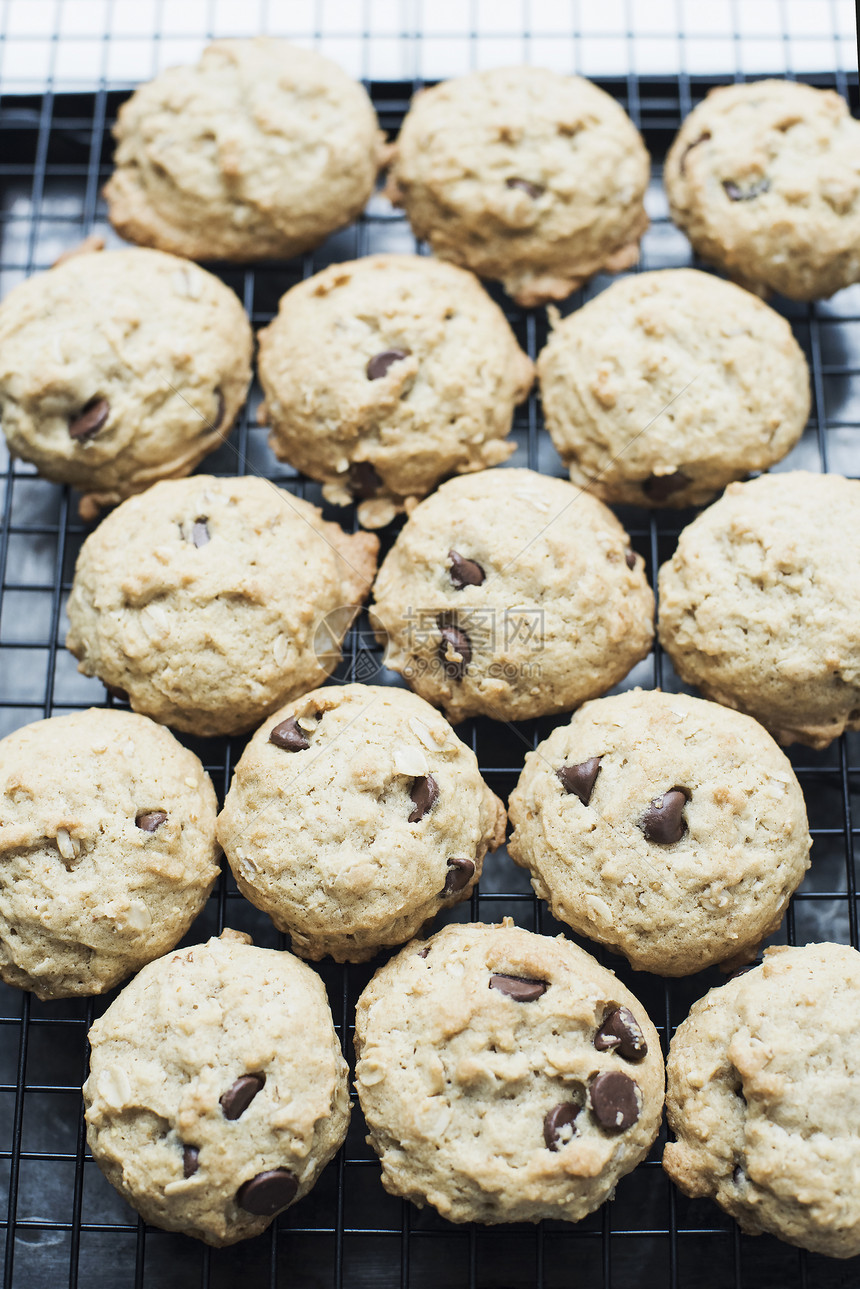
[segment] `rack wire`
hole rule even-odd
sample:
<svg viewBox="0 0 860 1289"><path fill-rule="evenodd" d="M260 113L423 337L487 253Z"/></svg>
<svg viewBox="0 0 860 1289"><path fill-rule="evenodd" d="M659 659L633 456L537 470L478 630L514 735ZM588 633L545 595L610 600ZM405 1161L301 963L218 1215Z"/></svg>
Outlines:
<svg viewBox="0 0 860 1289"><path fill-rule="evenodd" d="M843 1289L860 1284L860 1258L844 1264L796 1250L768 1237L748 1239L715 1205L682 1197L659 1169L665 1128L646 1162L620 1183L615 1199L580 1224L459 1228L384 1193L356 1103L348 1141L311 1194L257 1239L221 1252L144 1225L103 1179L87 1152L79 1087L86 1073L86 1029L114 997L45 1003L0 985L0 1233L6 1289L205 1286L422 1287L498 1286L513 1289L576 1284L603 1289L664 1286L668 1289ZM0 500L0 737L30 720L111 701L97 681L82 678L64 649L65 607L77 552L86 533L69 492L39 479L28 466L1 459ZM99 193L111 165L110 127L124 94L103 87L89 93L48 93L0 100L0 286L3 292L94 230L110 235ZM860 737L846 736L826 751L792 750L792 760L806 796L814 842L810 872L775 942L833 939L858 946L855 852L860 784ZM857 474L860 461L860 288L812 306L779 301L810 361L814 410L802 441L783 465ZM638 77L633 74L597 82L622 103L644 135L656 164L647 202L653 225L644 240L641 269L690 264L688 242L668 221L660 180L661 160L682 119L713 85L741 77ZM260 268L211 267L237 292L256 328L269 322L285 289L330 263L381 250L418 250L401 215L378 196L358 223L299 260ZM503 853L488 862L480 890L447 918L495 920L506 914L530 929L552 934L562 931L532 894L527 879ZM558 722L541 719L511 727L478 719L460 727L491 787L505 799L515 784L526 752ZM255 386L230 441L201 467L223 475L254 471L319 504L319 488L275 461L254 418L261 394ZM664 1047L694 1000L723 978L715 970L672 982L632 971L621 958L595 951L635 991L657 1024ZM228 925L250 931L258 944L285 948L285 942L224 876L185 942L194 943ZM618 512L653 577L693 512L671 515L624 508ZM320 964L347 1059L353 1061L351 1030L355 1000L380 960L363 967ZM562 475L533 394L516 416L514 464ZM350 632L339 678L392 680L362 622ZM243 741L189 739L223 796ZM368 83L384 129L395 134L417 81ZM518 309L496 291L524 349L534 358L546 338L544 312ZM659 647L619 686L682 688ZM857 112L857 78L840 73L802 78L846 95ZM574 308L608 284L602 275L570 301Z"/></svg>

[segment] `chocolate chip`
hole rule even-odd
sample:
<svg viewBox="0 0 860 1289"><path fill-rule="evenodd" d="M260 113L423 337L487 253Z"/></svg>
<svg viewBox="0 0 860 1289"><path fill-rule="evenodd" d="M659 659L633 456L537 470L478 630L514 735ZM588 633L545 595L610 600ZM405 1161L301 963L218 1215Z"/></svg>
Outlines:
<svg viewBox="0 0 860 1289"><path fill-rule="evenodd" d="M687 790L676 786L661 797L653 799L639 822L639 826L648 841L662 845L674 844L682 838L687 831L687 824L683 816L684 808L690 798L690 794Z"/></svg>
<svg viewBox="0 0 860 1289"><path fill-rule="evenodd" d="M562 766L555 772L567 794L575 794L585 806L589 805L595 781L599 771L601 758L597 757L572 766Z"/></svg>
<svg viewBox="0 0 860 1289"><path fill-rule="evenodd" d="M448 871L443 889L440 893L440 898L447 898L463 890L468 884L475 872L475 865L473 861L463 858L448 858Z"/></svg>
<svg viewBox="0 0 860 1289"><path fill-rule="evenodd" d="M544 187L527 180L516 177L506 179L506 184L507 188L522 190L535 200L545 191Z"/></svg>
<svg viewBox="0 0 860 1289"><path fill-rule="evenodd" d="M426 959L430 951L429 946L422 949L418 952L418 956L423 959Z"/></svg>
<svg viewBox="0 0 860 1289"><path fill-rule="evenodd" d="M415 808L408 817L408 822L412 823L419 822L432 808L438 799L439 793L438 785L432 776L428 775L416 779L413 784L410 795Z"/></svg>
<svg viewBox="0 0 860 1289"><path fill-rule="evenodd" d="M770 184L768 179L762 178L744 189L729 179L723 182L724 190L731 201L735 202L752 200L769 190Z"/></svg>
<svg viewBox="0 0 860 1289"><path fill-rule="evenodd" d="M183 1149L183 1172L186 1179L191 1177L198 1170L199 1164L199 1150L197 1147L185 1145Z"/></svg>
<svg viewBox="0 0 860 1289"><path fill-rule="evenodd" d="M490 977L489 988L496 990L518 1002L531 1002L542 996L549 987L548 982L526 978L522 978L503 974L494 974Z"/></svg>
<svg viewBox="0 0 860 1289"><path fill-rule="evenodd" d="M107 421L110 413L110 404L105 398L95 398L87 402L78 415L68 421L68 434L74 439L80 441L94 437L103 427Z"/></svg>
<svg viewBox="0 0 860 1289"><path fill-rule="evenodd" d="M384 377L393 365L409 356L411 351L399 349L390 349L377 354L369 360L366 369L367 379L374 380Z"/></svg>
<svg viewBox="0 0 860 1289"><path fill-rule="evenodd" d="M135 821L138 828L146 832L153 833L166 821L168 817L167 812L160 810L155 810L142 813L136 817Z"/></svg>
<svg viewBox="0 0 860 1289"><path fill-rule="evenodd" d="M240 1187L236 1197L238 1205L246 1211L258 1216L273 1216L292 1202L298 1190L298 1181L286 1168L278 1168L259 1173Z"/></svg>
<svg viewBox="0 0 860 1289"><path fill-rule="evenodd" d="M191 531L191 541L194 546L199 549L209 543L210 539L210 535L206 517L198 517L193 523Z"/></svg>
<svg viewBox="0 0 860 1289"><path fill-rule="evenodd" d="M447 554L452 563L449 573L450 579L456 589L460 590L469 585L481 585L485 579L485 573L481 565L474 561L463 557L456 551L452 549Z"/></svg>
<svg viewBox="0 0 860 1289"><path fill-rule="evenodd" d="M441 638L438 650L438 656L443 665L445 675L452 679L462 679L472 658L471 644L468 635L457 626L439 623Z"/></svg>
<svg viewBox="0 0 860 1289"><path fill-rule="evenodd" d="M672 494L681 490L690 483L689 478L679 470L671 474L665 475L652 475L642 483L642 488L647 497L653 501L660 502L667 500Z"/></svg>
<svg viewBox="0 0 860 1289"><path fill-rule="evenodd" d="M621 1007L612 1011L604 1020L594 1039L594 1046L598 1051L613 1050L626 1060L633 1062L641 1061L647 1054L648 1048L644 1035L636 1019L628 1008Z"/></svg>
<svg viewBox="0 0 860 1289"><path fill-rule="evenodd" d="M601 1127L608 1131L624 1131L638 1120L640 1112L636 1082L626 1074L619 1071L599 1073L590 1086L591 1107L594 1115Z"/></svg>
<svg viewBox="0 0 860 1289"><path fill-rule="evenodd" d="M711 138L710 132L705 131L695 140L685 148L679 160L679 170L682 175L686 170L686 160L690 152L704 142Z"/></svg>
<svg viewBox="0 0 860 1289"><path fill-rule="evenodd" d="M105 688L108 694L117 701L125 702L129 702L129 696L126 691L118 687L105 684Z"/></svg>
<svg viewBox="0 0 860 1289"><path fill-rule="evenodd" d="M236 1120L242 1115L265 1084L265 1074L253 1074L240 1077L221 1097L219 1101L225 1118L229 1120Z"/></svg>
<svg viewBox="0 0 860 1289"><path fill-rule="evenodd" d="M270 732L269 741L281 749L295 752L306 750L310 747L309 741L299 726L295 716L291 716L274 727Z"/></svg>
<svg viewBox="0 0 860 1289"><path fill-rule="evenodd" d="M636 566L636 555L632 548L628 547L625 552L625 560L629 569L633 570Z"/></svg>
<svg viewBox="0 0 860 1289"><path fill-rule="evenodd" d="M382 485L382 480L373 465L367 461L358 461L351 464L348 471L349 488L352 494L360 499L368 499L374 497Z"/></svg>
<svg viewBox="0 0 860 1289"><path fill-rule="evenodd" d="M555 1152L565 1143L562 1139L563 1129L570 1125L572 1131L570 1137L576 1134L575 1121L580 1111L580 1106L572 1102L556 1104L545 1116L543 1123L544 1140L548 1149Z"/></svg>

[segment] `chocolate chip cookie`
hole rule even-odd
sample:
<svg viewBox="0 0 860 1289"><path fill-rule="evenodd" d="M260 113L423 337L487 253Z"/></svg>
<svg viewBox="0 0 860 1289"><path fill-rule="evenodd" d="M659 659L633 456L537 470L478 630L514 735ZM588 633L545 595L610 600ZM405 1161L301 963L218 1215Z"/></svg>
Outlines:
<svg viewBox="0 0 860 1289"><path fill-rule="evenodd" d="M322 982L313 971L288 953L253 947L248 936L228 929L222 936L166 956L146 967L125 989L90 1030L91 1063L84 1089L88 1141L93 1157L112 1185L150 1223L221 1247L262 1233L275 1215L307 1194L345 1137L350 1116L347 1073Z"/></svg>
<svg viewBox="0 0 860 1289"><path fill-rule="evenodd" d="M639 240L649 223L642 203L649 176L649 158L639 134L619 104L587 79L524 66L477 72L437 85L416 95L401 128L387 192L393 201L404 206L416 236L427 239L436 255L501 282L518 303L527 306L565 297L599 269L615 272L637 262Z"/></svg>
<svg viewBox="0 0 860 1289"><path fill-rule="evenodd" d="M534 935L506 921L501 925L450 925L423 944L415 940L376 973L358 1001L356 1012L356 1085L387 1190L421 1205L430 1204L452 1222L578 1221L611 1195L619 1179L645 1157L660 1125L665 1072L657 1034L639 1001L608 971L570 941Z"/></svg>
<svg viewBox="0 0 860 1289"><path fill-rule="evenodd" d="M637 690L588 703L529 754L509 806L515 829L509 843L510 857L531 871L535 893L548 901L555 917L628 958L634 967L670 976L686 975L719 962L749 960L762 940L777 929L792 894L809 866L810 841L803 795L788 760L763 728L748 716L686 695Z"/></svg>
<svg viewBox="0 0 860 1289"><path fill-rule="evenodd" d="M0 307L0 415L11 453L35 464L44 477L76 487L83 495L79 508L86 519L161 479L186 475L225 439L244 400L251 377L252 331L238 297L217 278L193 264L154 250L131 249L76 255L13 288Z"/></svg>
<svg viewBox="0 0 860 1289"><path fill-rule="evenodd" d="M693 1197L712 1197L750 1234L766 1233L826 1256L845 1258L860 1255L860 1193L855 1183L860 1167L857 1121L860 1116L860 1040L856 1019L860 1010L860 954L846 945L826 943L768 949L762 965L741 975L697 1001L672 1040L668 1064L667 1117L679 1140L665 1147L663 1167L682 1190Z"/></svg>
<svg viewBox="0 0 860 1289"><path fill-rule="evenodd" d="M261 478L196 476L185 480L163 482L115 509L85 541L78 558L68 609L70 629L66 641L82 672L126 693L134 709L191 734L206 735L237 733L254 726L289 699L319 684L339 661L340 644L374 577L378 539L367 533L347 535L337 524L323 521L317 508Z"/></svg>
<svg viewBox="0 0 860 1289"><path fill-rule="evenodd" d="M327 58L279 39L219 40L205 49L197 65L171 68L140 87L120 109L114 132L117 143L114 173L105 188L110 220L119 233L130 240L194 258L240 260L290 257L315 246L359 214L373 190L377 171L385 154L374 110L364 89Z"/></svg>
<svg viewBox="0 0 860 1289"><path fill-rule="evenodd" d="M421 696L444 709L452 723L477 713L515 721L572 708L617 684L649 650L652 637L653 596L644 575L642 558L635 555L620 524L603 504L564 481L521 469L500 469L450 480L414 510L385 559L375 585L371 619L388 646L387 665L400 673Z"/></svg>
<svg viewBox="0 0 860 1289"><path fill-rule="evenodd" d="M782 744L797 741L822 749L846 729L860 729L860 647L857 625L860 620L860 481L798 471L764 476L747 483L737 483L682 532L674 556L660 571L660 640L684 682L698 686L705 696L755 716Z"/></svg>
<svg viewBox="0 0 860 1289"><path fill-rule="evenodd" d="M259 420L272 425L270 443L277 456L325 483L324 496L337 505L359 499L359 521L377 528L412 506L446 476L478 470L504 461L515 447L504 439L510 430L514 406L525 398L533 380L533 364L519 348L504 314L469 273L428 257L380 255L330 267L292 288L281 300L278 317L260 334L260 377L266 396Z"/></svg>
<svg viewBox="0 0 860 1289"><path fill-rule="evenodd" d="M480 876L485 853L504 842L506 810L480 777L476 755L460 741L440 714L416 695L398 688L353 684L314 691L281 709L255 734L239 761L218 824L218 835L242 893L291 935L293 951L316 960L328 954L340 961L365 961L383 947L404 942L440 910L466 898Z"/></svg>
<svg viewBox="0 0 860 1289"><path fill-rule="evenodd" d="M91 709L26 725L0 740L0 977L8 984L33 991L42 999L102 993L172 947L184 935L203 906L219 871L215 838L216 800L213 787L198 758L179 744L169 731L138 715L118 710Z"/></svg>
<svg viewBox="0 0 860 1289"><path fill-rule="evenodd" d="M547 428L575 483L609 503L683 507L703 504L731 481L774 464L792 449L805 427L810 405L809 375L804 356L786 320L742 288L693 269L672 269L626 277L562 321L558 319L537 364Z"/></svg>
<svg viewBox="0 0 860 1289"><path fill-rule="evenodd" d="M860 279L860 123L851 117L846 101L834 91L785 80L766 80L715 88L687 117L667 157L664 176L672 217L688 236L698 254L726 270L736 280L763 295L773 289L797 300L821 299Z"/></svg>

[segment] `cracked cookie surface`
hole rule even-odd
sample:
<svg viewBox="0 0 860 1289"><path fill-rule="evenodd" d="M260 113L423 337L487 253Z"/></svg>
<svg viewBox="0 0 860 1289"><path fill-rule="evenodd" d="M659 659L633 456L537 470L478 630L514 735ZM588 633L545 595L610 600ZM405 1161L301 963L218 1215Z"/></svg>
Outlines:
<svg viewBox="0 0 860 1289"><path fill-rule="evenodd" d="M687 1195L714 1198L749 1234L768 1233L817 1253L844 1258L860 1255L860 1143L856 1127L860 1113L860 1042L856 1021L860 999L860 954L846 945L825 943L767 949L763 964L710 991L693 1008L672 1039L668 1063L667 1111L670 1125L679 1139L665 1147L663 1167Z"/></svg>
<svg viewBox="0 0 860 1289"><path fill-rule="evenodd" d="M363 961L385 946L405 942L441 910L466 898L479 878L487 848L496 849L504 840L506 810L481 778L476 757L434 708L409 691L389 687L352 684L313 691L278 711L256 733L239 760L218 824L218 835L243 895L270 915L279 929L290 933L293 951L316 960L328 954L340 961Z"/></svg>
<svg viewBox="0 0 860 1289"><path fill-rule="evenodd" d="M805 427L810 405L809 375L805 359L787 321L748 292L708 274L690 269L673 269L630 276L614 284L556 324L537 362L546 425L574 483L613 504L684 507L703 504L729 482L778 462L792 449Z"/></svg>
<svg viewBox="0 0 860 1289"><path fill-rule="evenodd" d="M606 506L566 482L527 470L503 468L448 481L413 511L384 561L375 584L371 620L389 642L386 665L401 673L415 691L444 710L452 723L477 714L515 721L570 709L612 687L648 652L652 637L653 596L644 575L644 561L631 550L624 530Z"/></svg>
<svg viewBox="0 0 860 1289"><path fill-rule="evenodd" d="M658 1036L642 1005L613 975L570 941L535 935L507 921L500 925L450 925L425 942L413 941L375 975L356 1005L356 1084L386 1190L422 1206L429 1203L450 1221L492 1223L554 1219L577 1222L611 1195L618 1180L644 1158L657 1133L662 1113L664 1076Z"/></svg>
<svg viewBox="0 0 860 1289"><path fill-rule="evenodd" d="M359 500L359 518L367 527L380 527L429 492L443 477L499 464L515 449L508 440L514 406L526 397L533 378L533 364L520 349L504 315L471 274L437 260L419 256L379 255L330 267L292 288L281 300L277 318L260 333L260 377L267 397L259 417L272 425L270 444L279 457L326 484L324 494L337 505Z"/></svg>
<svg viewBox="0 0 860 1289"><path fill-rule="evenodd" d="M367 532L348 535L336 524L323 520L317 508L259 477L219 478L204 475L157 484L144 495L127 500L103 520L80 549L68 609L70 628L66 642L83 672L125 692L135 709L186 732L202 735L237 733L251 728L289 699L319 684L339 661L341 641L371 586L379 540Z"/></svg>
<svg viewBox="0 0 860 1289"><path fill-rule="evenodd" d="M261 38L217 41L205 49L197 65L170 68L136 90L120 109L114 132L117 143L114 173L105 188L110 220L119 233L130 240L194 258L240 260L290 257L317 245L360 213L371 194L383 152L383 137L367 92L327 58L281 39Z"/></svg>
<svg viewBox="0 0 860 1289"><path fill-rule="evenodd" d="M178 943L202 908L218 873L215 822L217 807L214 789L197 756L180 745L169 731L142 716L118 710L91 709L26 725L0 740L0 976L6 983L34 991L42 999L102 993Z"/></svg>
<svg viewBox="0 0 860 1289"><path fill-rule="evenodd" d="M704 259L723 267L734 279L762 295L773 289L800 301L823 298L860 279L860 123L851 117L846 101L836 92L785 80L766 80L714 88L686 119L667 156L664 177L672 217Z"/></svg>
<svg viewBox="0 0 860 1289"><path fill-rule="evenodd" d="M308 1193L346 1135L350 1115L347 1073L323 984L311 969L287 952L254 947L247 935L227 929L221 937L168 955L149 965L129 984L90 1030L91 1064L84 1090L88 1142L94 1158L113 1186L150 1223L221 1247L262 1233L277 1213Z"/></svg>
<svg viewBox="0 0 860 1289"><path fill-rule="evenodd" d="M92 519L99 509L145 489L158 479L184 476L224 441L243 402L251 377L252 331L239 299L219 279L190 262L154 250L128 249L75 255L13 288L0 306L0 414L11 453L33 463L45 478L72 485L82 493L81 514Z"/></svg>
<svg viewBox="0 0 860 1289"><path fill-rule="evenodd" d="M791 896L808 868L810 841L803 795L787 758L757 721L724 707L685 695L636 690L588 703L529 754L509 806L515 830L509 842L510 857L530 870L536 894L548 901L555 916L579 932L624 954L634 967L665 975L686 975L719 962L749 960L761 941L777 929Z"/></svg>
<svg viewBox="0 0 860 1289"><path fill-rule="evenodd" d="M618 271L637 262L639 240L649 223L642 203L649 176L649 158L641 137L621 107L608 95L584 78L523 66L478 72L422 90L414 99L399 134L387 192L404 207L416 235L429 241L435 254L502 283L510 295L525 307L564 298L598 270Z"/></svg>
<svg viewBox="0 0 860 1289"><path fill-rule="evenodd" d="M705 696L756 717L782 744L797 741L822 749L847 729L860 729L860 648L857 634L860 606L860 483L837 475L795 471L769 475L729 486L723 496L682 531L674 556L659 571L659 637L682 680L699 688Z"/></svg>

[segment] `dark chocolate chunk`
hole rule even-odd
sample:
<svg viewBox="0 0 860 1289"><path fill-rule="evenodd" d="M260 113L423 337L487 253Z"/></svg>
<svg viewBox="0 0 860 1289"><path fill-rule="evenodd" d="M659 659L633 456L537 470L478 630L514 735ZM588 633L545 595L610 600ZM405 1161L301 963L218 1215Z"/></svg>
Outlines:
<svg viewBox="0 0 860 1289"><path fill-rule="evenodd" d="M309 741L299 726L295 716L291 716L274 727L270 732L269 741L280 748L293 752L307 750L310 746Z"/></svg>
<svg viewBox="0 0 860 1289"><path fill-rule="evenodd" d="M689 154L692 150L711 138L710 132L705 131L695 140L686 147L679 160L679 170L682 175L686 170L686 161Z"/></svg>
<svg viewBox="0 0 860 1289"><path fill-rule="evenodd" d="M430 951L429 946L422 949L418 951L418 956L422 958L422 959L426 959Z"/></svg>
<svg viewBox="0 0 860 1289"><path fill-rule="evenodd" d="M88 401L78 415L70 419L68 425L68 432L73 439L80 441L92 438L103 428L107 421L110 413L110 404L105 398L95 398Z"/></svg>
<svg viewBox="0 0 860 1289"><path fill-rule="evenodd" d="M198 1170L199 1164L199 1149L194 1146L185 1145L183 1149L183 1172L186 1179L191 1177Z"/></svg>
<svg viewBox="0 0 860 1289"><path fill-rule="evenodd" d="M452 679L462 679L472 658L472 652L469 638L465 631L453 625L444 625L440 623L439 628L442 639L438 648L438 656L443 666L446 676Z"/></svg>
<svg viewBox="0 0 860 1289"><path fill-rule="evenodd" d="M632 1126L639 1118L640 1110L637 1083L626 1074L619 1071L599 1073L590 1086L591 1107L595 1117L602 1128L608 1131L623 1131Z"/></svg>
<svg viewBox="0 0 860 1289"><path fill-rule="evenodd" d="M638 824L647 840L660 845L674 844L682 838L687 831L687 824L682 813L691 795L686 789L675 786L661 797L653 799Z"/></svg>
<svg viewBox="0 0 860 1289"><path fill-rule="evenodd" d="M240 1186L236 1197L238 1205L246 1211L258 1216L272 1216L288 1206L294 1198L298 1189L298 1181L285 1167L262 1172Z"/></svg>
<svg viewBox="0 0 860 1289"><path fill-rule="evenodd" d="M435 804L439 795L438 785L432 775L427 775L420 778L416 778L413 784L410 795L415 808L408 817L408 822L412 823L421 821Z"/></svg>
<svg viewBox="0 0 860 1289"><path fill-rule="evenodd" d="M474 862L465 858L451 858L447 860L448 870L443 889L440 893L441 898L447 898L463 890L472 878L475 868Z"/></svg>
<svg viewBox="0 0 860 1289"><path fill-rule="evenodd" d="M601 758L596 757L572 766L562 766L555 772L566 792L577 796L585 806L589 804L600 765Z"/></svg>
<svg viewBox="0 0 860 1289"><path fill-rule="evenodd" d="M648 1049L644 1035L636 1019L628 1008L621 1007L612 1011L604 1020L594 1039L594 1046L598 1051L613 1050L626 1060L633 1062L641 1061L647 1054Z"/></svg>
<svg viewBox="0 0 860 1289"><path fill-rule="evenodd" d="M199 549L209 543L210 539L207 517L198 517L194 522L191 529L191 541L195 547Z"/></svg>
<svg viewBox="0 0 860 1289"><path fill-rule="evenodd" d="M746 188L742 188L731 180L723 181L724 190L731 201L735 202L752 200L769 190L770 184L768 179L762 178Z"/></svg>
<svg viewBox="0 0 860 1289"><path fill-rule="evenodd" d="M632 570L636 567L636 555L632 548L628 547L625 553L625 558L628 568Z"/></svg>
<svg viewBox="0 0 860 1289"><path fill-rule="evenodd" d="M138 828L146 832L153 833L166 821L168 817L167 812L160 810L146 811L137 816L135 821Z"/></svg>
<svg viewBox="0 0 860 1289"><path fill-rule="evenodd" d="M399 349L390 349L377 354L369 360L366 369L367 379L374 380L384 377L393 365L409 356L411 351Z"/></svg>
<svg viewBox="0 0 860 1289"><path fill-rule="evenodd" d="M361 499L368 499L374 497L382 485L382 480L373 465L368 461L355 461L349 466L348 475L349 488L354 497Z"/></svg>
<svg viewBox="0 0 860 1289"><path fill-rule="evenodd" d="M653 475L642 483L643 491L649 499L658 502L666 501L673 493L681 490L689 484L690 480L682 471L678 470L671 474L665 475Z"/></svg>
<svg viewBox="0 0 860 1289"><path fill-rule="evenodd" d="M474 561L463 557L452 548L448 553L448 557L452 562L452 566L449 572L450 579L456 589L462 589L468 585L481 585L485 579L485 573L481 565Z"/></svg>
<svg viewBox="0 0 860 1289"><path fill-rule="evenodd" d="M236 1120L241 1116L264 1086L266 1080L264 1074L251 1074L239 1078L220 1098L220 1103L225 1118L229 1120Z"/></svg>
<svg viewBox="0 0 860 1289"><path fill-rule="evenodd" d="M544 187L522 178L516 177L511 177L506 180L506 187L521 190L525 192L535 200L545 191Z"/></svg>
<svg viewBox="0 0 860 1289"><path fill-rule="evenodd" d="M570 1125L572 1129L572 1135L576 1135L575 1121L580 1111L580 1106L572 1102L565 1102L555 1106L544 1116L543 1127L544 1138L547 1148L555 1152L562 1146L562 1133L564 1128Z"/></svg>
<svg viewBox="0 0 860 1289"><path fill-rule="evenodd" d="M542 996L549 987L548 982L526 978L522 978L503 974L494 974L490 977L489 988L496 990L518 1002L531 1002Z"/></svg>

